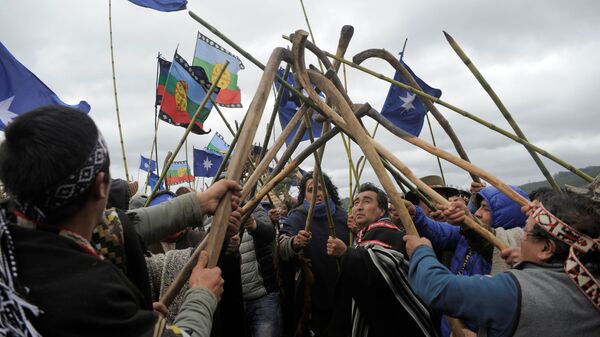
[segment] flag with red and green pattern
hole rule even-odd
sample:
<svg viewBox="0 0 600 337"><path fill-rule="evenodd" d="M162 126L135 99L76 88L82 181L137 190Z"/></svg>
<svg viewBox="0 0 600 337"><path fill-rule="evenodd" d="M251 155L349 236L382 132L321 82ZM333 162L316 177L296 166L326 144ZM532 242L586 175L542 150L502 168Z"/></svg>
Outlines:
<svg viewBox="0 0 600 337"><path fill-rule="evenodd" d="M169 168L166 178L167 185L173 185L182 183L187 182L194 182L194 177L191 173L187 161L174 161Z"/></svg>
<svg viewBox="0 0 600 337"><path fill-rule="evenodd" d="M171 124L187 128L191 120L211 85L204 71L201 67L195 67L191 66L176 52L167 77L160 107L159 118ZM198 116L191 131L197 134L205 134L211 132L204 130L203 124L208 117L212 106L210 99ZM212 98L215 99L217 93L213 93Z"/></svg>
<svg viewBox="0 0 600 337"><path fill-rule="evenodd" d="M239 58L229 52L218 44L202 34L198 32L198 36L194 56L193 65L203 67L211 82L215 80L226 61L230 62L225 72L218 83L220 90L215 102L219 105L234 108L241 108L241 89L237 86L238 78L238 71L245 68Z"/></svg>
<svg viewBox="0 0 600 337"><path fill-rule="evenodd" d="M161 106L162 98L164 93L166 81L168 77L170 66L171 68L171 63L160 56L158 58L158 72L159 72L156 94L155 106Z"/></svg>

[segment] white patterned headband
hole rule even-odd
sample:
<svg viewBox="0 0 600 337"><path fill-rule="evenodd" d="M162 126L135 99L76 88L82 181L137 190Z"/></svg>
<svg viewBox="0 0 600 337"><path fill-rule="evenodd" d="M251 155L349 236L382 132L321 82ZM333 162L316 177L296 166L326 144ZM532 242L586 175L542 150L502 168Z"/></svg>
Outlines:
<svg viewBox="0 0 600 337"><path fill-rule="evenodd" d="M600 311L600 284L583 264L579 258L589 252L600 253L600 238L594 239L578 231L574 228L564 222L546 209L541 202L535 205L531 211L531 216L535 223L554 237L564 243L570 246L569 255L564 265L564 269L567 275L592 303Z"/></svg>
<svg viewBox="0 0 600 337"><path fill-rule="evenodd" d="M84 163L73 173L60 182L45 191L43 199L36 205L47 209L56 209L66 204L87 190L93 183L100 170L105 166L109 158L108 150L102 135L98 130L98 139L92 151Z"/></svg>

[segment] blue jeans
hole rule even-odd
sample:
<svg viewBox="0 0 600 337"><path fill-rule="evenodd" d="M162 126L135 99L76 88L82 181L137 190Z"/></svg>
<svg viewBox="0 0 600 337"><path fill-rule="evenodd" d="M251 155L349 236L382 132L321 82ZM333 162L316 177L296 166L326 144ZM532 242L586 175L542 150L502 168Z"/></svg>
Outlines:
<svg viewBox="0 0 600 337"><path fill-rule="evenodd" d="M246 318L250 332L253 337L281 337L281 306L278 292L273 292L254 300L244 301Z"/></svg>

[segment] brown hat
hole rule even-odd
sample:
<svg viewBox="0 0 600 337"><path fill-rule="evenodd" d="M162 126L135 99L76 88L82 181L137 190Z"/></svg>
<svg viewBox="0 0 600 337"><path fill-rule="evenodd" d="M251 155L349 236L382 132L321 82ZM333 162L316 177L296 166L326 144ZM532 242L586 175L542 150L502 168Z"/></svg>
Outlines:
<svg viewBox="0 0 600 337"><path fill-rule="evenodd" d="M458 195L461 193L458 189L451 187L447 187L444 183L443 179L439 176L435 175L431 175L420 178L421 181L446 198L446 199L452 196ZM409 191L405 198L415 205L419 205L419 199L416 193Z"/></svg>
<svg viewBox="0 0 600 337"><path fill-rule="evenodd" d="M593 202L600 203L600 173L591 183L583 187L578 187L565 184L565 188L568 193L576 194L579 195L584 196L592 200Z"/></svg>

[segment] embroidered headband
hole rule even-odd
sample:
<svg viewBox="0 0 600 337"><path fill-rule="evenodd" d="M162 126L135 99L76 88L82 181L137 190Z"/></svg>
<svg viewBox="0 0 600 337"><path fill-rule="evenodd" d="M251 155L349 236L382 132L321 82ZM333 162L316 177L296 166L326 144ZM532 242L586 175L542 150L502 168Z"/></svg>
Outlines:
<svg viewBox="0 0 600 337"><path fill-rule="evenodd" d="M95 178L108 161L109 156L107 147L102 135L98 130L98 138L94 147L86 161L73 173L60 182L56 184L52 187L46 190L42 199L38 206L51 209L55 209L64 205L88 189L93 183Z"/></svg>
<svg viewBox="0 0 600 337"><path fill-rule="evenodd" d="M567 275L592 303L600 311L600 284L583 264L579 258L589 252L600 253L600 239L593 239L586 235L581 233L561 220L545 208L542 203L537 203L532 210L531 216L535 223L557 239L570 246L569 254L564 266L564 269Z"/></svg>

